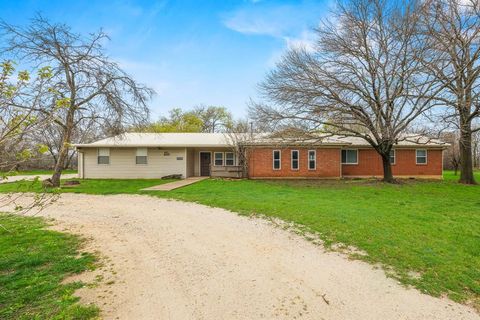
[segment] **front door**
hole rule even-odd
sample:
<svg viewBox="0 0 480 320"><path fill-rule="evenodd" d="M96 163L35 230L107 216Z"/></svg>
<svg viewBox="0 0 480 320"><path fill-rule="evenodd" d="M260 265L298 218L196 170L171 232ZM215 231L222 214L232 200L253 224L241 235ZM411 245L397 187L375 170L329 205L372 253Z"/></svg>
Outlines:
<svg viewBox="0 0 480 320"><path fill-rule="evenodd" d="M210 176L211 154L210 152L200 152L200 176Z"/></svg>

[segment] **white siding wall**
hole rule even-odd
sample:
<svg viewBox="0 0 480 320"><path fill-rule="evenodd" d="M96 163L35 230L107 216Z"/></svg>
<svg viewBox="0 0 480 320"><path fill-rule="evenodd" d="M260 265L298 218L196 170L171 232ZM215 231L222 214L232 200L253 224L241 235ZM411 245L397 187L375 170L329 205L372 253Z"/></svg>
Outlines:
<svg viewBox="0 0 480 320"><path fill-rule="evenodd" d="M194 168L195 164L195 152L193 149L189 148L187 150L187 177L189 177L194 176L195 170Z"/></svg>
<svg viewBox="0 0 480 320"><path fill-rule="evenodd" d="M110 164L106 165L101 165L97 164L97 148L83 148L82 151L83 152L84 178L109 178L113 179L130 178L160 178L167 175L174 174L181 174L185 178L187 174L186 169L186 148L167 149L148 148L148 165L136 165L136 148L110 148ZM181 157L183 160L177 160L177 157ZM166 151L170 155L165 155Z"/></svg>
<svg viewBox="0 0 480 320"><path fill-rule="evenodd" d="M81 152L77 152L77 159L78 176L79 178L83 178L83 153Z"/></svg>

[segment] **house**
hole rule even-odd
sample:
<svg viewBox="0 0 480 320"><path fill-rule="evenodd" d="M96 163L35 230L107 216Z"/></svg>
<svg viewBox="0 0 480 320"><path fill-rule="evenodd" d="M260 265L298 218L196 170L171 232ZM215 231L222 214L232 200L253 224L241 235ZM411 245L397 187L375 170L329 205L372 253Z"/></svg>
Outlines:
<svg viewBox="0 0 480 320"><path fill-rule="evenodd" d="M381 177L383 173L381 158L371 146L361 138L333 136L326 136L308 140L274 138L265 134L249 137L246 133L241 140L225 134L217 133L127 133L87 144L77 144L79 174L79 178L159 178L169 175L176 174L186 177L196 176L235 177L247 176L252 179L327 178L337 179L344 177ZM399 178L441 178L443 167L442 162L443 151L448 145L436 139L413 135L407 136L394 147L391 154L393 175ZM246 156L240 158L236 150L242 150ZM239 163L244 159L245 164Z"/></svg>

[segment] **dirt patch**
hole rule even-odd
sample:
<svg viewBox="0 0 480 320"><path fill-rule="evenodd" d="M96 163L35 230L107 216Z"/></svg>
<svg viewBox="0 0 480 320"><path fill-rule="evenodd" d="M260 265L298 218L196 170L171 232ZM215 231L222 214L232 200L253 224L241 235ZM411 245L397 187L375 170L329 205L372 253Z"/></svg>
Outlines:
<svg viewBox="0 0 480 320"><path fill-rule="evenodd" d="M99 196L64 193L58 201L44 210L41 215L57 219L59 227L89 238L89 250L98 251L107 259L99 273L89 275L95 284L78 292L86 302L95 302L102 310L104 319L480 319L473 309L444 298L436 298L422 294L416 290L405 288L392 279L386 277L384 271L364 262L349 260L347 255L325 250L299 235L275 226L264 220L239 216L227 211L200 205L136 195Z"/></svg>

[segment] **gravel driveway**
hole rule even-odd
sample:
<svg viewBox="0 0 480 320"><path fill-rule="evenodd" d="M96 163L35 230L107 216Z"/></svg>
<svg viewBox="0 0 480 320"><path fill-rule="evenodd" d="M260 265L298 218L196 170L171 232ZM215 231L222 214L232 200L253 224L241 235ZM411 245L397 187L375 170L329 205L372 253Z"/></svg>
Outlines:
<svg viewBox="0 0 480 320"><path fill-rule="evenodd" d="M98 196L74 194L63 194L59 201L40 214L57 219L60 229L82 234L90 239L88 250L97 250L106 257L104 266L93 274L81 276L86 278L101 274L103 278L98 287L81 289L78 293L85 302L95 302L102 310L102 316L107 319L329 319L480 319L479 315L469 308L446 299L434 298L412 289L406 289L367 263L349 260L341 254L328 252L298 236L274 226L264 220L242 217L227 211L195 204L164 200L146 196L132 195Z"/></svg>

